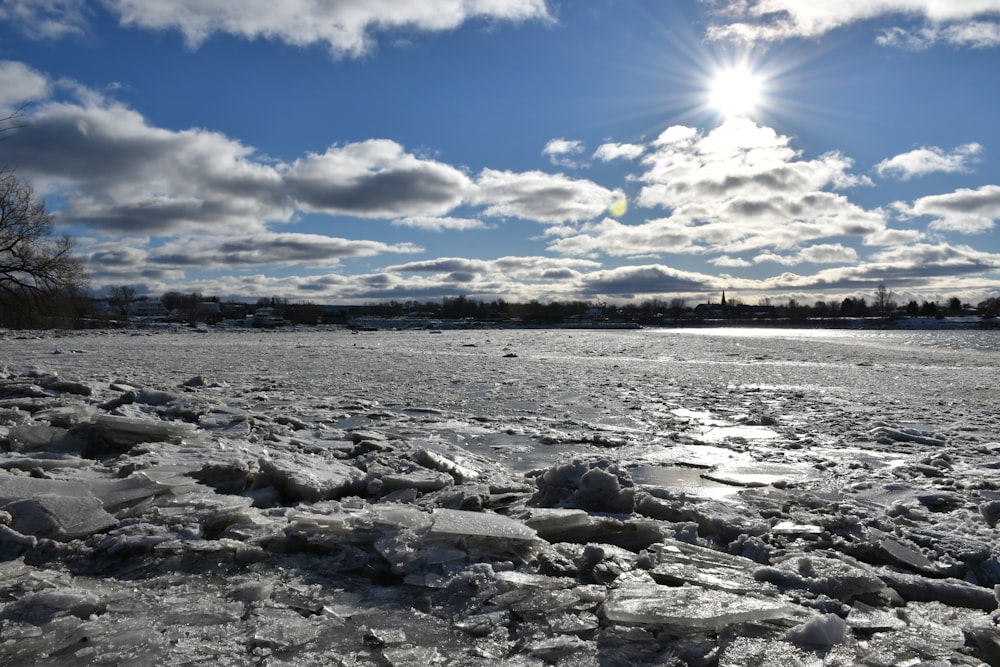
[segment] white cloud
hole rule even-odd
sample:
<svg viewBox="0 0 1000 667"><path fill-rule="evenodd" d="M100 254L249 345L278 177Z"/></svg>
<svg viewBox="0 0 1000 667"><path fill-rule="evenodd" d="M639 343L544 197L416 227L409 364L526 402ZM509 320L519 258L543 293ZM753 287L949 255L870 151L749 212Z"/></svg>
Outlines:
<svg viewBox="0 0 1000 667"><path fill-rule="evenodd" d="M14 112L17 108L26 103L47 98L50 91L50 85L47 76L20 62L12 61L0 61L0 115L6 115Z"/></svg>
<svg viewBox="0 0 1000 667"><path fill-rule="evenodd" d="M622 159L629 160L633 160L642 156L646 149L645 145L630 143L606 143L599 146L593 155L594 159L606 162Z"/></svg>
<svg viewBox="0 0 1000 667"><path fill-rule="evenodd" d="M935 231L955 231L969 234L990 231L1000 219L1000 185L987 185L976 189L960 189L950 193L923 197L916 200L911 205L897 204L897 208L906 216L929 216L935 218L928 227Z"/></svg>
<svg viewBox="0 0 1000 667"><path fill-rule="evenodd" d="M490 228L487 224L480 220L473 218L450 217L444 216L410 216L393 220L391 224L397 227L405 227L437 232L450 231L463 231L485 229Z"/></svg>
<svg viewBox="0 0 1000 667"><path fill-rule="evenodd" d="M559 258L532 256L508 256L490 260L485 260L451 257L417 261L387 267L386 271L394 273L416 273L439 274L459 272L473 272L485 274L494 273L517 276L525 280L537 280L544 274L552 271L592 269L601 266L596 262L575 258Z"/></svg>
<svg viewBox="0 0 1000 667"><path fill-rule="evenodd" d="M853 262L858 259L858 254L856 250L838 243L832 244L818 244L804 248L799 252L798 256L803 262L818 263L823 263L827 264Z"/></svg>
<svg viewBox="0 0 1000 667"><path fill-rule="evenodd" d="M777 41L793 38L811 38L856 22L892 15L923 18L928 25L915 32L903 29L892 29L878 40L887 45L910 44L914 40L924 45L940 40L967 46L994 46L997 23L980 20L986 16L1000 14L1000 1L995 0L866 0L739 0L725 0L719 13L721 19L708 28L709 38L743 41Z"/></svg>
<svg viewBox="0 0 1000 667"><path fill-rule="evenodd" d="M231 34L248 39L266 38L301 46L323 43L336 57L360 57L375 48L377 33L404 30L438 32L454 29L471 20L503 21L551 20L544 0L427 0L420 2L409 0L339 0L335 2L319 2L315 0L284 0L280 2L233 2L229 0L104 0L104 6L118 16L122 25L154 30L179 30L190 47L196 48L215 33Z"/></svg>
<svg viewBox="0 0 1000 667"><path fill-rule="evenodd" d="M331 266L345 258L374 256L387 253L419 253L424 249L409 243L391 244L366 240L352 240L313 234L289 233L263 233L250 236L228 236L187 238L172 241L147 252L146 262L155 265L182 267L200 267L238 269L248 266L287 265L308 266Z"/></svg>
<svg viewBox="0 0 1000 667"><path fill-rule="evenodd" d="M174 233L194 229L208 230L225 228L234 231L260 231L266 221L287 221L293 212L282 196L281 175L275 167L258 161L252 149L218 133L197 129L176 132L150 126L139 113L91 94L84 103L48 102L34 109L23 128L4 141L5 159L18 166L19 172L30 178L42 195L57 194L67 203L58 213L60 220L81 222L104 231L142 235Z"/></svg>
<svg viewBox="0 0 1000 667"><path fill-rule="evenodd" d="M40 39L56 39L72 35L83 34L86 30L89 8L84 0L0 0L0 20L12 23L29 36Z"/></svg>
<svg viewBox="0 0 1000 667"><path fill-rule="evenodd" d="M774 262L782 265L791 266L805 263L816 264L827 264L852 263L858 261L858 254L856 250L838 243L832 244L818 244L803 248L793 254L762 253L754 257L754 263Z"/></svg>
<svg viewBox="0 0 1000 667"><path fill-rule="evenodd" d="M908 29L893 26L875 40L880 45L906 48L916 50L923 50L940 41L957 46L975 48L991 48L1000 46L1000 23L985 21L969 21L944 26L934 25L926 25L916 29Z"/></svg>
<svg viewBox="0 0 1000 667"><path fill-rule="evenodd" d="M620 194L587 180L571 179L563 175L556 175L535 171L518 173L489 169L484 169L476 180L476 190L472 198L473 203L486 206L484 216L515 217L544 223L555 224L593 219L603 214L607 208Z"/></svg>
<svg viewBox="0 0 1000 667"><path fill-rule="evenodd" d="M975 163L979 154L984 150L979 143L969 143L957 147L949 153L938 147L924 147L898 155L883 161L874 167L879 176L897 178L903 180L938 172L952 173L970 171L970 165Z"/></svg>
<svg viewBox="0 0 1000 667"><path fill-rule="evenodd" d="M559 138L550 140L542 150L542 155L547 156L550 162L555 165L570 168L578 168L586 165L575 158L579 156L584 152L585 148L583 142L576 140L570 140Z"/></svg>
<svg viewBox="0 0 1000 667"><path fill-rule="evenodd" d="M369 217L391 217L413 215L443 215L461 203L471 185L467 176L455 168L439 162L419 158L406 152L398 143L385 139L372 139L367 141L331 147L323 154L311 154L294 162L284 174L284 182L291 197L305 210Z"/></svg>
<svg viewBox="0 0 1000 667"><path fill-rule="evenodd" d="M708 263L715 266L734 268L746 268L751 266L754 264L748 260L736 257L732 257L727 255L723 255L718 257L709 259Z"/></svg>
<svg viewBox="0 0 1000 667"><path fill-rule="evenodd" d="M869 183L866 179L849 173L853 161L838 153L829 153L812 160L803 159L789 144L789 138L745 119L732 119L706 134L684 127L668 128L656 141L657 148L642 159L647 171L638 178L644 185L637 199L640 206L668 209L670 215L633 225L607 219L581 228L578 232L563 229L549 248L554 251L619 256L645 256L664 253L719 254L731 255L757 249L788 250L822 239L840 236L866 237L886 228L883 213L865 210L833 190Z"/></svg>
<svg viewBox="0 0 1000 667"><path fill-rule="evenodd" d="M913 229L893 229L888 228L866 235L863 240L863 243L868 246L900 246L921 241L925 238L925 234L919 230Z"/></svg>
<svg viewBox="0 0 1000 667"><path fill-rule="evenodd" d="M591 272L581 278L583 297L592 299L597 298L627 299L640 298L644 296L696 292L719 289L722 284L717 277L699 273L683 271L660 264L631 266Z"/></svg>

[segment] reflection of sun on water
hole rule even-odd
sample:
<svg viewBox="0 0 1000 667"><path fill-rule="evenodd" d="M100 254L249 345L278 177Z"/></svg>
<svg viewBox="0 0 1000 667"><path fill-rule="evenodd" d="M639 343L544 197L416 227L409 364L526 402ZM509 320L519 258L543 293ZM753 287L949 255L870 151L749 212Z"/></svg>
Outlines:
<svg viewBox="0 0 1000 667"><path fill-rule="evenodd" d="M717 70L714 74L709 86L708 97L709 106L726 118L753 115L763 101L763 78L746 65L739 64Z"/></svg>

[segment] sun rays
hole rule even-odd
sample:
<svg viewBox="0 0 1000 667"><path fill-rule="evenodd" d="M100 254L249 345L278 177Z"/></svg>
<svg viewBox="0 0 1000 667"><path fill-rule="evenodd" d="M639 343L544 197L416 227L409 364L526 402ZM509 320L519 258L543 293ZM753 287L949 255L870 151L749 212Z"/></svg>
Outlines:
<svg viewBox="0 0 1000 667"><path fill-rule="evenodd" d="M755 72L748 64L743 63L715 70L708 85L708 106L726 119L736 117L752 117L764 101L764 84L763 77Z"/></svg>

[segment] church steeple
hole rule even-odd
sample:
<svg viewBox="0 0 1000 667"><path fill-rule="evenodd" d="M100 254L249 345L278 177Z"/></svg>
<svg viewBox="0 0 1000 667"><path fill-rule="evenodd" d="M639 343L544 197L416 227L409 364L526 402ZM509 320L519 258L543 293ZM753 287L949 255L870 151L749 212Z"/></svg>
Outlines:
<svg viewBox="0 0 1000 667"><path fill-rule="evenodd" d="M724 307L726 306L726 299L724 289L722 292L721 302L721 306Z"/></svg>

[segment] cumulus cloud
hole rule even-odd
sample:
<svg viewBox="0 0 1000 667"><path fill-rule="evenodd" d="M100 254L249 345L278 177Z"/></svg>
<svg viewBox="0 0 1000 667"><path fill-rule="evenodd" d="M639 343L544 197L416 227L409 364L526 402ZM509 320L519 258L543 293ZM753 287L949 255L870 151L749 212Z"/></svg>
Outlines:
<svg viewBox="0 0 1000 667"><path fill-rule="evenodd" d="M192 289L218 295L237 294L228 290L233 281L247 279L235 277L249 270L280 266L304 269L327 268L339 265L345 259L371 257L386 254L410 254L424 252L421 247L408 243L389 244L375 241L346 239L313 234L287 233L262 233L250 236L220 236L178 237L151 248L146 238L140 246L133 238L129 244L113 239L96 242L82 241L78 254L88 267L88 272L95 287L121 284L140 285L151 293L163 292L182 284L185 291ZM213 284L191 278L197 271L222 272L223 276L215 279ZM276 293L271 290L266 292L254 291L241 292L241 296ZM258 275L252 280L272 282L272 279Z"/></svg>
<svg viewBox="0 0 1000 667"><path fill-rule="evenodd" d="M550 250L587 255L601 253L613 256L644 256L667 253L717 254L732 255L752 250L790 250L826 238L842 236L872 237L885 229L884 213L862 209L836 190L870 183L866 178L851 174L852 160L838 153L829 153L814 159L804 159L790 145L790 139L744 118L730 120L706 134L680 125L666 129L654 142L654 149L641 160L646 170L637 179L644 184L637 199L640 206L668 209L669 215L632 225L607 218L575 230L561 229Z"/></svg>
<svg viewBox="0 0 1000 667"><path fill-rule="evenodd" d="M195 128L179 132L151 126L140 113L88 92L82 100L43 103L33 110L24 127L4 142L5 159L19 168L44 195L57 195L66 203L57 213L62 222L84 224L104 232L141 235L169 235L193 231L261 232L268 224L289 222L296 211L342 214L366 218L411 218L414 224L425 216L442 216L464 201L472 186L469 176L447 164L417 157L392 140L376 139L328 148L324 153L309 154L289 164L276 163L257 153L254 149L217 132ZM455 228L460 224L455 219L441 221L438 228Z"/></svg>
<svg viewBox="0 0 1000 667"><path fill-rule="evenodd" d="M102 0L103 7L117 17L122 25L151 30L178 30L190 48L196 48L213 35L219 33L250 39L271 39L297 46L325 44L335 57L360 57L375 48L377 33L404 30L438 32L452 30L471 20L501 22L552 21L545 0L428 0L421 2L402 0L317 2L313 0L285 0L281 2L231 2L225 0ZM87 30L88 6L83 0L4 0L0 5L0 20L12 21L31 35L53 38Z"/></svg>
<svg viewBox="0 0 1000 667"><path fill-rule="evenodd" d="M582 293L588 298L608 297L613 298L633 298L649 295L692 292L700 292L719 288L719 283L716 277L698 273L681 271L667 266L657 264L649 265L622 267L606 270L594 271L582 277L581 282Z"/></svg>
<svg viewBox="0 0 1000 667"><path fill-rule="evenodd" d="M551 242L549 247L551 251L579 256L593 257L602 254L613 256L646 256L668 252L675 253L689 253L702 252L697 232L687 227L684 223L666 218L650 220L638 225L628 225L611 218L605 218L598 222L584 226L577 230L562 230L561 237Z"/></svg>
<svg viewBox="0 0 1000 667"><path fill-rule="evenodd" d="M768 291L809 290L834 291L857 290L870 290L880 283L891 285L893 289L923 290L929 288L951 293L959 283L970 278L995 271L1000 267L1000 255L979 251L963 245L917 243L907 246L882 249L866 261L835 268L824 269L812 274L804 275L785 273L762 280L733 281L741 289ZM985 283L978 278L980 287Z"/></svg>
<svg viewBox="0 0 1000 667"><path fill-rule="evenodd" d="M28 102L40 100L48 97L50 90L50 84L48 78L43 74L21 62L13 61L0 61L0 115L6 115L12 113L19 107Z"/></svg>
<svg viewBox="0 0 1000 667"><path fill-rule="evenodd" d="M290 195L306 210L370 217L391 217L411 215L439 215L447 213L462 201L470 187L469 178L456 168L431 160L422 159L408 153L396 142L385 139L373 139L367 141L332 147L322 154L312 154L293 163L284 175L284 182Z"/></svg>
<svg viewBox="0 0 1000 667"><path fill-rule="evenodd" d="M622 159L627 160L633 160L642 156L646 149L645 145L630 143L606 143L599 146L593 155L594 159L606 162Z"/></svg>
<svg viewBox="0 0 1000 667"><path fill-rule="evenodd" d="M913 244L906 247L884 249L872 257L872 263L882 266L896 274L914 278L924 278L938 276L950 276L995 270L1000 268L1000 255L977 250L969 246L940 243L938 244Z"/></svg>
<svg viewBox="0 0 1000 667"><path fill-rule="evenodd" d="M243 289L243 293L285 294L290 298L313 297L326 294L334 295L341 301L436 299L446 296L465 295L487 301L497 299L524 301L553 298L570 299L581 298L580 278L599 266L595 263L577 259L533 256L511 256L488 260L451 257L422 260L387 267L381 272L358 275L329 274L321 276L302 276L285 279L278 285L275 278L261 278L271 289L255 280L255 290ZM238 292L239 278L225 277L229 288ZM213 293L225 292L221 287Z"/></svg>
<svg viewBox="0 0 1000 667"><path fill-rule="evenodd" d="M924 147L898 155L883 161L874 167L879 176L897 178L903 180L939 172L952 173L969 171L972 164L977 161L977 157L984 149L979 143L969 143L957 147L949 152L937 147Z"/></svg>
<svg viewBox="0 0 1000 667"><path fill-rule="evenodd" d="M558 224L592 219L600 216L615 199L622 195L588 180L572 179L560 174L549 174L538 171L518 173L485 168L476 179L476 188L471 198L472 203L485 206L484 214L489 216L522 218L544 223Z"/></svg>
<svg viewBox="0 0 1000 667"><path fill-rule="evenodd" d="M576 140L570 140L559 138L550 140L543 149L542 155L546 156L553 165L576 169L587 165L583 162L577 158L584 152L585 148L583 142Z"/></svg>
<svg viewBox="0 0 1000 667"><path fill-rule="evenodd" d="M274 233L272 225L297 225L301 212L384 220L395 227L439 231L459 231L488 228L488 216L515 217L551 225L571 225L599 217L620 194L589 181L555 174L485 170L473 179L457 167L414 154L390 139L374 139L340 145L280 163L225 135L205 129L170 130L154 126L138 112L81 86L61 86L65 99L46 99L31 107L26 126L3 143L5 155L43 196L49 197L59 223L95 235L104 246L89 240L84 255L98 288L103 282L163 286L167 280L190 282L186 275L196 270L230 268L242 273L257 266L330 266L347 259L423 251L411 243L392 244L312 234ZM597 266L588 260L546 261L505 258L478 273L462 268L434 278L437 290L458 282L481 293L540 297L543 283L570 282L581 266ZM10 80L36 82L19 96L46 94L46 80L25 67L7 66ZM395 283L400 274L391 270L381 276L398 292L407 289ZM459 206L481 209L469 217L449 215ZM521 284L532 287L526 293L515 288Z"/></svg>
<svg viewBox="0 0 1000 667"><path fill-rule="evenodd" d="M906 216L929 216L935 219L929 225L930 229L937 231L955 231L965 233L980 233L992 230L1000 217L1000 185L987 185L976 189L963 188L947 194L935 195L919 198L909 205L901 203L897 205L897 209Z"/></svg>
<svg viewBox="0 0 1000 667"><path fill-rule="evenodd" d="M95 98L78 103L50 102L35 108L24 128L10 136L4 145L5 157L34 182L43 194L59 194L67 203L58 213L61 220L83 222L101 230L135 234L163 234L198 228L209 229L222 227L246 231L262 229L263 221L287 221L292 211L282 199L281 177L275 167L259 161L251 148L218 133L197 129L176 132L150 126L140 114L119 104Z"/></svg>
<svg viewBox="0 0 1000 667"><path fill-rule="evenodd" d="M998 23L986 18L1000 14L1000 3L996 0L963 0L959 2L944 0L882 0L878 2L856 1L830 2L826 0L724 0L719 6L719 20L708 27L709 38L742 41L778 41L793 38L812 38L852 23L887 16L899 15L924 19L928 26L916 31L900 28L889 30L878 42L887 45L907 44L912 41L925 45L940 40L966 46L992 46Z"/></svg>

